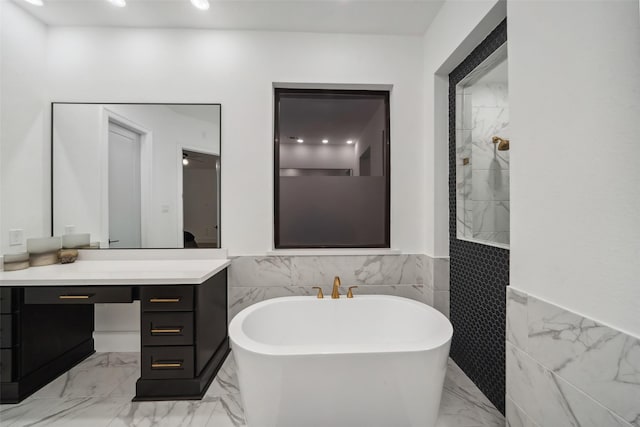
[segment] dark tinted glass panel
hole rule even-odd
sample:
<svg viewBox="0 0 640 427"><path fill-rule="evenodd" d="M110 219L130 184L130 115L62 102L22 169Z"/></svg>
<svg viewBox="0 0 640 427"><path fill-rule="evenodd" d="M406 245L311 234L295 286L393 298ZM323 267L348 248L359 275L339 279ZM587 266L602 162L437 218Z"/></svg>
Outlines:
<svg viewBox="0 0 640 427"><path fill-rule="evenodd" d="M315 91L284 89L276 89L275 146L275 248L356 247L389 247L389 93L380 91Z"/></svg>

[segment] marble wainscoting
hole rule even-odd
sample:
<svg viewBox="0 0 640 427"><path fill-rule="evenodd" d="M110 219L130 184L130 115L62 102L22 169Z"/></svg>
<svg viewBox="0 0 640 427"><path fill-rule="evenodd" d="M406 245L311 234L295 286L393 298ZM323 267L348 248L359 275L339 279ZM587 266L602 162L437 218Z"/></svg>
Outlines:
<svg viewBox="0 0 640 427"><path fill-rule="evenodd" d="M404 254L400 255L344 256L269 256L261 257L245 256L233 258L229 271L229 311L230 319L243 309L257 302L277 297L303 295L310 296L317 293L312 286L321 286L326 296L330 296L334 276L340 276L342 284L341 293L345 295L347 287L357 285L354 295L377 294L395 295L414 299L435 307L448 316L449 299L448 294L448 258L432 258L425 255Z"/></svg>
<svg viewBox="0 0 640 427"><path fill-rule="evenodd" d="M512 288L507 289L507 341L506 346L507 396L506 413L508 425L512 427L531 426L640 427L640 339L626 334Z"/></svg>

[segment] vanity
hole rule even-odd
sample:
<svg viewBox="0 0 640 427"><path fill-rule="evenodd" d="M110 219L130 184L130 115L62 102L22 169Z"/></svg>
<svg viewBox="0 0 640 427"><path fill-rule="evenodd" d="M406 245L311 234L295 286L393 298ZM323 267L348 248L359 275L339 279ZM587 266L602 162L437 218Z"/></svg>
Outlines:
<svg viewBox="0 0 640 427"><path fill-rule="evenodd" d="M94 303L129 303L140 300L141 375L136 384L136 400L166 400L201 399L229 352L227 309L227 268L230 263L228 259L165 259L145 259L139 256L132 259L121 259L109 250L111 256L100 259L90 256L82 257L82 250L79 260L72 264L59 264L0 273L0 403L17 403L94 353Z"/></svg>
<svg viewBox="0 0 640 427"><path fill-rule="evenodd" d="M227 255L220 242L221 128L221 104L165 104L52 102L51 107L51 214L50 231L52 236L90 235L90 249L81 249L76 263L31 267L25 270L0 272L0 403L13 403L21 401L93 353L118 348L138 349L136 329L140 331L141 375L136 384L135 400L201 399L229 351L227 328ZM23 239L19 238L3 250L4 255L28 252ZM24 237L43 237L42 231L23 229L18 222L12 226ZM18 212L28 208L16 205ZM84 244L65 248L88 247ZM138 300L141 305L128 304Z"/></svg>

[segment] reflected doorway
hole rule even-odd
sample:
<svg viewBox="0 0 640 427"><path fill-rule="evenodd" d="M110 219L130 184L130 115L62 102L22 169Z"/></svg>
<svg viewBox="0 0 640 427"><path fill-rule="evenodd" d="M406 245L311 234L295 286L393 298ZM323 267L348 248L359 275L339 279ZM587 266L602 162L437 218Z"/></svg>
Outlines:
<svg viewBox="0 0 640 427"><path fill-rule="evenodd" d="M184 248L220 248L219 223L219 194L220 172L220 156L190 150L182 149L182 172L183 240Z"/></svg>

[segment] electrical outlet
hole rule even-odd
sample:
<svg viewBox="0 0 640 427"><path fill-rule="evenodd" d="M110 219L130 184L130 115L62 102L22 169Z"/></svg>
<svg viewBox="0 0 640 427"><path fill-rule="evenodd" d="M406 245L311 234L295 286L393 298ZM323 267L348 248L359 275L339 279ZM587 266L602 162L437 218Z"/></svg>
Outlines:
<svg viewBox="0 0 640 427"><path fill-rule="evenodd" d="M24 230L22 229L13 229L9 231L9 245L11 246L15 246L22 245L24 242Z"/></svg>
<svg viewBox="0 0 640 427"><path fill-rule="evenodd" d="M64 230L64 234L74 234L76 229L75 225L65 225Z"/></svg>

